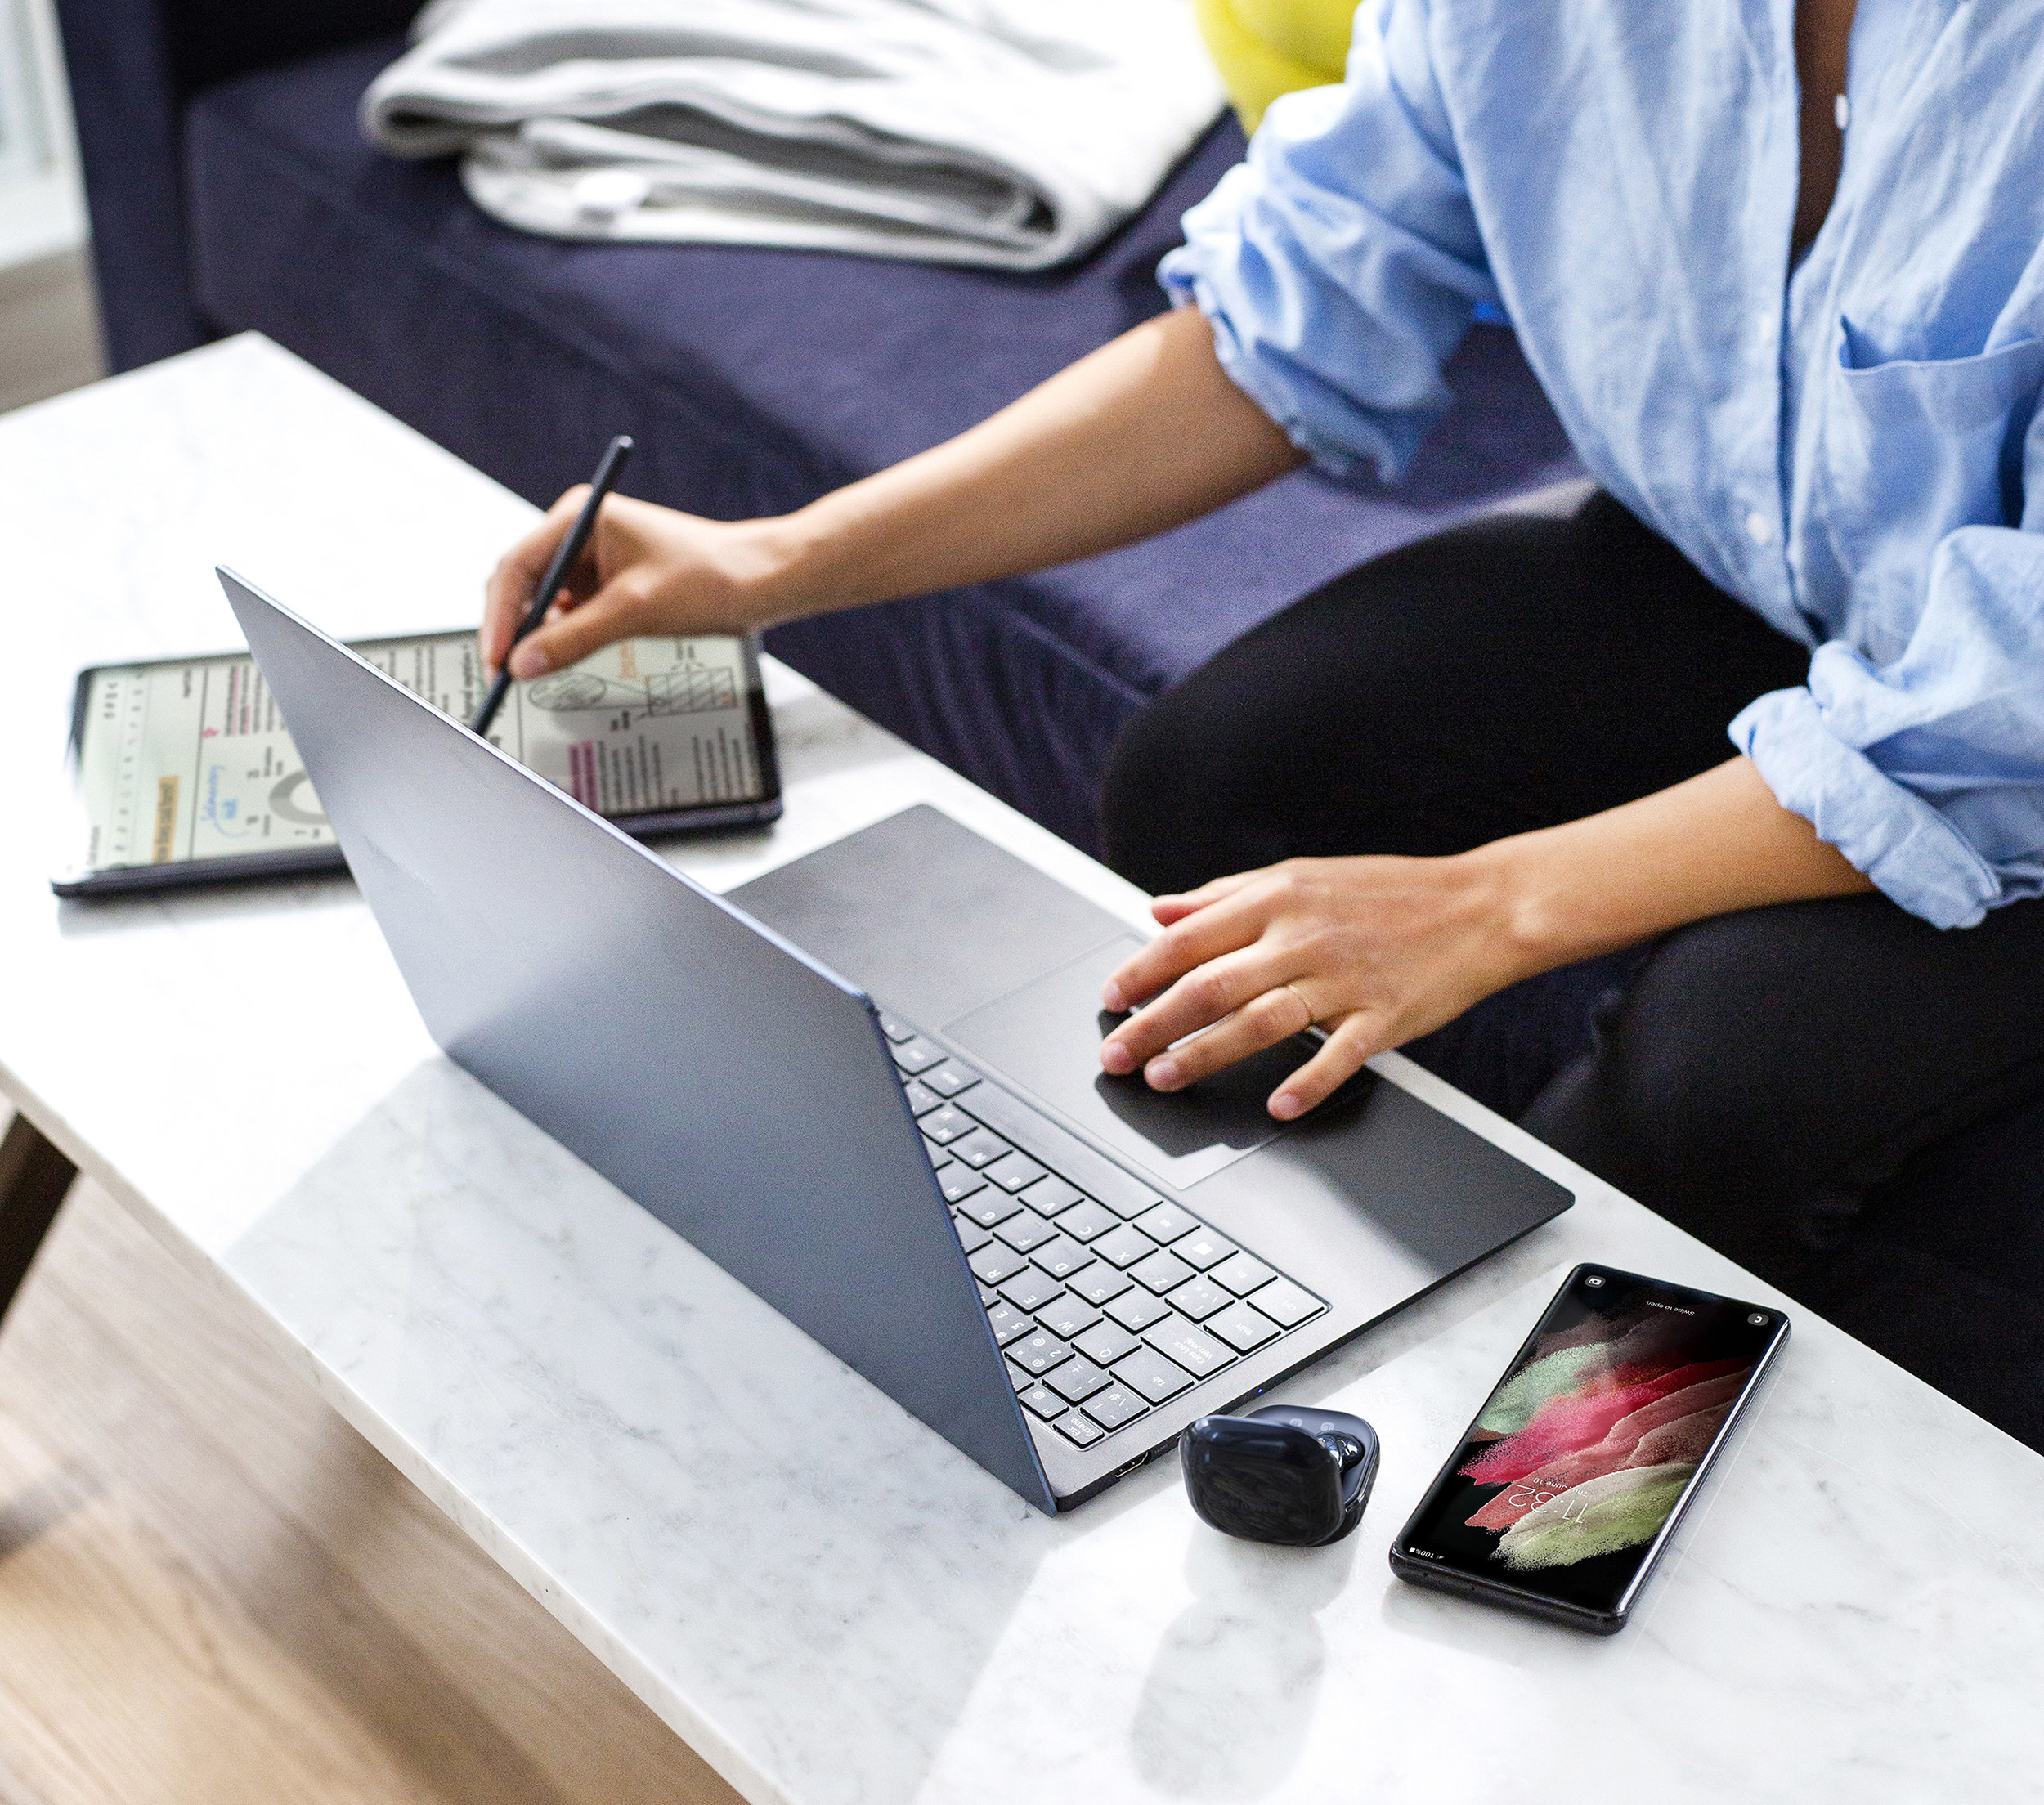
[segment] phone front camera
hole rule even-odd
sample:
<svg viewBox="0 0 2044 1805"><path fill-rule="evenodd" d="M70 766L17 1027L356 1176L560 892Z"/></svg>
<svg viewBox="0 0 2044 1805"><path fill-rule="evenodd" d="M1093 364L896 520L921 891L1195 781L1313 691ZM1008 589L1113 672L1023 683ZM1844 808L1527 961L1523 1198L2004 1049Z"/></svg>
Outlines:
<svg viewBox="0 0 2044 1805"><path fill-rule="evenodd" d="M1747 1320L1750 1324L1755 1327L1763 1326L1768 1322L1768 1319L1765 1314L1755 1312L1749 1315Z"/></svg>
<svg viewBox="0 0 2044 1805"><path fill-rule="evenodd" d="M1593 1275L1585 1278L1584 1283L1587 1288L1601 1288L1606 1282L1602 1277Z"/></svg>

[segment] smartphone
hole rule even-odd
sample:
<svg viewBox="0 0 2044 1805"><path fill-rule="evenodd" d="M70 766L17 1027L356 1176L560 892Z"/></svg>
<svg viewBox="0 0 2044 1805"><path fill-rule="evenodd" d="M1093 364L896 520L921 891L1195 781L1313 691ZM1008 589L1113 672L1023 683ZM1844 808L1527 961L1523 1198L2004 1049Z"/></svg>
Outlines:
<svg viewBox="0 0 2044 1805"><path fill-rule="evenodd" d="M87 669L78 677L69 749L74 806L52 887L62 897L83 896L342 868L342 852L256 663L246 652ZM782 808L777 757L754 640L706 636L623 640L563 670L513 687L487 735L492 744L638 837L759 824L777 817ZM458 719L471 719L487 687L473 629L358 643L352 648L405 687Z"/></svg>
<svg viewBox="0 0 2044 1805"><path fill-rule="evenodd" d="M1572 1271L1391 1547L1390 1565L1400 1578L1602 1635L1620 1630L1698 1487L1789 1335L1784 1313L1601 1265L1583 1265Z"/></svg>

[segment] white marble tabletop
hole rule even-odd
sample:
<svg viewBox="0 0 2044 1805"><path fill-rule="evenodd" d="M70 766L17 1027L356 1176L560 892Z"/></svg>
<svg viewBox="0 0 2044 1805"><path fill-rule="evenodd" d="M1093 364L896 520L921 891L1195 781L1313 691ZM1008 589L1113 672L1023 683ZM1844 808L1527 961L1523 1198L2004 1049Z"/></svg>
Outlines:
<svg viewBox="0 0 2044 1805"><path fill-rule="evenodd" d="M70 674L82 664L234 644L210 566L226 560L343 634L415 629L473 619L482 575L531 510L262 340L244 337L0 420L0 496L16 568L3 765L12 778L0 893L0 1087L183 1256L239 1299L338 1408L746 1795L757 1802L1266 1800L2030 1799L2044 1753L2033 1678L2044 1650L2044 1563L2026 1526L2044 1462L1822 1321L1801 1312L1779 1376L1625 1633L1600 1642L1401 1585L1386 1570L1385 1545L1564 1270L1587 1257L1756 1297L1767 1288L1393 1055L1384 1069L1578 1189L1575 1210L1284 1388L1370 1418L1383 1435L1383 1475L1360 1533L1331 1551L1285 1553L1229 1542L1196 1524L1167 1464L1053 1521L1024 1505L437 1055L352 885L339 877L157 899L61 905L46 889ZM721 888L917 799L933 802L1135 920L1141 898L1080 855L776 666L769 670L790 796L775 829L670 854Z"/></svg>

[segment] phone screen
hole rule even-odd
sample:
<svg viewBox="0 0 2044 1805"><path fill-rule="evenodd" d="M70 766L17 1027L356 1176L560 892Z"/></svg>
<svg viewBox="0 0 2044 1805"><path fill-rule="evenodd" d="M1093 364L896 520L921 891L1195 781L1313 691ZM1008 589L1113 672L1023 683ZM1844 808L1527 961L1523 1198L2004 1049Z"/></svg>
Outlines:
<svg viewBox="0 0 2044 1805"><path fill-rule="evenodd" d="M1556 1299L1409 1525L1400 1548L1419 1561L1598 1613L1616 1612L1785 1324L1782 1313L1600 1267L1578 1271Z"/></svg>

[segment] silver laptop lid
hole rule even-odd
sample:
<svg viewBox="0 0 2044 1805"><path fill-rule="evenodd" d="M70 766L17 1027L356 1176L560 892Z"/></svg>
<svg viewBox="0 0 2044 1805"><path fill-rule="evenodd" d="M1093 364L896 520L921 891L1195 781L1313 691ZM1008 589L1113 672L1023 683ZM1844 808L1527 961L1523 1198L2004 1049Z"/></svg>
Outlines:
<svg viewBox="0 0 2044 1805"><path fill-rule="evenodd" d="M863 993L691 880L224 567L217 574L369 903L430 1032L450 1057L962 1452L1041 1510L1056 1506L868 999Z"/></svg>

